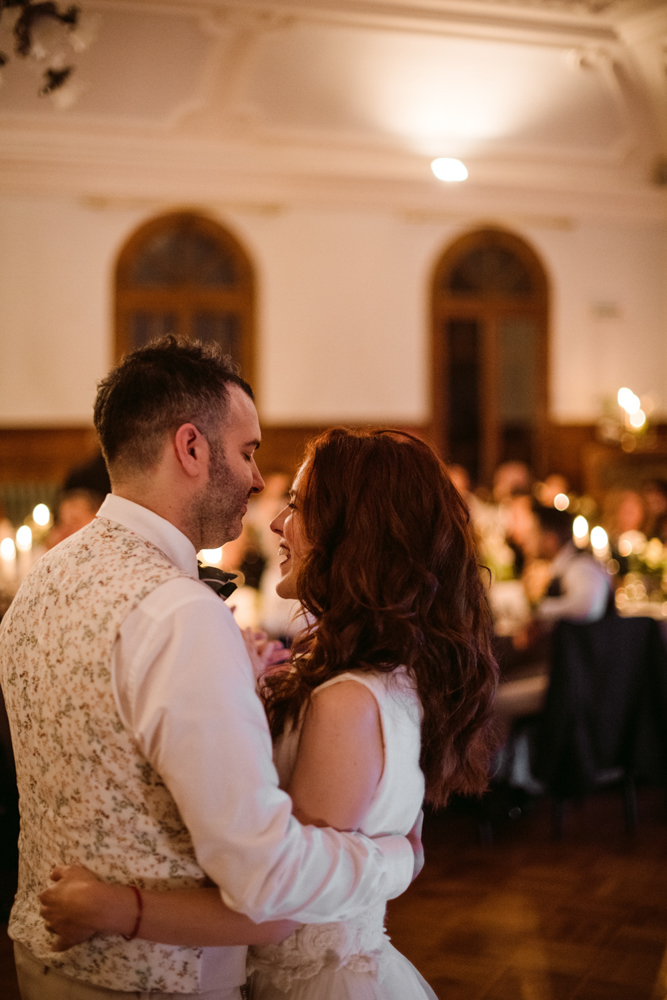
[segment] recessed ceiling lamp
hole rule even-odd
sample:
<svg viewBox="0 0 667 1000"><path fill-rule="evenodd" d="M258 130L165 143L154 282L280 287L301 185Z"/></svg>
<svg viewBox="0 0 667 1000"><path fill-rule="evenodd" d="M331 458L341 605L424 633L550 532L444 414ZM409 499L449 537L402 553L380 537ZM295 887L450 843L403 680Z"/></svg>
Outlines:
<svg viewBox="0 0 667 1000"><path fill-rule="evenodd" d="M435 176L439 179L446 182L460 182L468 179L468 171L463 162L455 158L443 157L435 158L431 163L431 168Z"/></svg>

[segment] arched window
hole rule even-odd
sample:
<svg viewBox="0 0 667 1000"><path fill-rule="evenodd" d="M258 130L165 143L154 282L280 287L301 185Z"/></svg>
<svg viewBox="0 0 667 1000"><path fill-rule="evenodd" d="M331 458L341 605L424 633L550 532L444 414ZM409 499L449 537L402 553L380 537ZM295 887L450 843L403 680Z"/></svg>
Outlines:
<svg viewBox="0 0 667 1000"><path fill-rule="evenodd" d="M446 251L436 266L433 288L433 384L434 435L447 459L465 466L475 482L490 483L496 464L509 459L523 460L541 473L547 415L547 337L548 291L545 271L532 249L518 237L497 229L482 229L461 237Z"/></svg>
<svg viewBox="0 0 667 1000"><path fill-rule="evenodd" d="M216 342L241 365L243 376L251 382L253 375L253 273L248 257L235 238L226 230L211 220L193 213L179 212L153 219L136 231L120 252L116 272L116 358L159 337L172 333L191 339Z"/></svg>

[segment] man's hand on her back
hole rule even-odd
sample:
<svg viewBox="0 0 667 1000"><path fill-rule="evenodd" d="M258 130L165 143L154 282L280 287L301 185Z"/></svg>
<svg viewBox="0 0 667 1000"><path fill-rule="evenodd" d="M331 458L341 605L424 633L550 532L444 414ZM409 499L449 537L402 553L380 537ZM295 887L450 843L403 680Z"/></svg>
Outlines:
<svg viewBox="0 0 667 1000"><path fill-rule="evenodd" d="M425 861L425 857L423 845L421 840L424 814L422 809L420 811L414 825L407 835L407 838L414 852L414 865L412 882L413 882L423 869Z"/></svg>

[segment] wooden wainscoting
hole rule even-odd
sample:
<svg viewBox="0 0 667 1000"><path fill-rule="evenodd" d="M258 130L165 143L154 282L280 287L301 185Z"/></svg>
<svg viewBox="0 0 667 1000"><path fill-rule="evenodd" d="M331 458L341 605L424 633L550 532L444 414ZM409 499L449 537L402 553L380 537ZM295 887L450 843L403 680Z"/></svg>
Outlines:
<svg viewBox="0 0 667 1000"><path fill-rule="evenodd" d="M341 421L326 425L299 425L291 426L262 424L262 444L257 456L258 465L263 475L273 472L285 472L291 475L295 472L303 457L307 442L330 426L366 426ZM407 432L426 440L430 440L428 429L422 425L415 426L399 425L388 421L367 426L390 426Z"/></svg>
<svg viewBox="0 0 667 1000"><path fill-rule="evenodd" d="M70 469L94 456L98 447L96 433L92 427L80 426L70 427L22 427L0 428L0 482L22 483L29 482L62 483Z"/></svg>
<svg viewBox="0 0 667 1000"><path fill-rule="evenodd" d="M97 435L92 427L69 427L0 428L0 483L41 483L60 484L72 468L85 462L94 456L98 448ZM262 445L257 457L260 470L266 474L279 471L292 474L301 460L307 441L325 429L325 425L308 425L295 426L275 425L263 426ZM424 427L407 426L400 428L424 437Z"/></svg>
<svg viewBox="0 0 667 1000"><path fill-rule="evenodd" d="M587 447L594 442L596 429L594 424L561 424L549 423L546 428L545 441L545 461L546 473L560 473L566 477L572 489L582 493L586 488L584 455Z"/></svg>
<svg viewBox="0 0 667 1000"><path fill-rule="evenodd" d="M98 447L96 434L92 426L65 426L61 427L22 427L0 428L0 483L39 483L60 484L71 469L93 457ZM658 426L655 449L626 455L617 448L609 448L596 443L595 424L548 424L546 435L546 471L564 473L573 489L597 491L609 485L605 478L604 467L620 463L630 470L642 470L642 477L664 473L667 444L667 426ZM262 445L257 457L260 470L266 474L279 471L293 474L303 455L307 441L325 429L325 425L264 425ZM405 425L400 428L427 440L433 441L430 425Z"/></svg>

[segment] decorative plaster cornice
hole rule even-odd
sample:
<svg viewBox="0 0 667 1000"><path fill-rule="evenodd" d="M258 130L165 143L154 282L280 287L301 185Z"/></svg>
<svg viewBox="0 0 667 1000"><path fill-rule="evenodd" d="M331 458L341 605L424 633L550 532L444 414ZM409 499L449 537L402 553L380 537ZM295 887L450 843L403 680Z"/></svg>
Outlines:
<svg viewBox="0 0 667 1000"><path fill-rule="evenodd" d="M128 139L109 136L92 143L80 137L66 145L54 137L10 136L5 132L0 150L0 193L20 193L81 199L109 205L147 200L152 204L220 204L266 212L303 205L345 207L372 210L470 215L507 213L545 217L616 218L667 225L667 192L639 178L632 180L616 167L488 161L471 166L471 179L466 184L447 188L432 178L425 159L397 154L383 158L381 171L376 156L357 159L352 172L343 153L332 161L331 152L312 150L249 150L245 144Z"/></svg>

